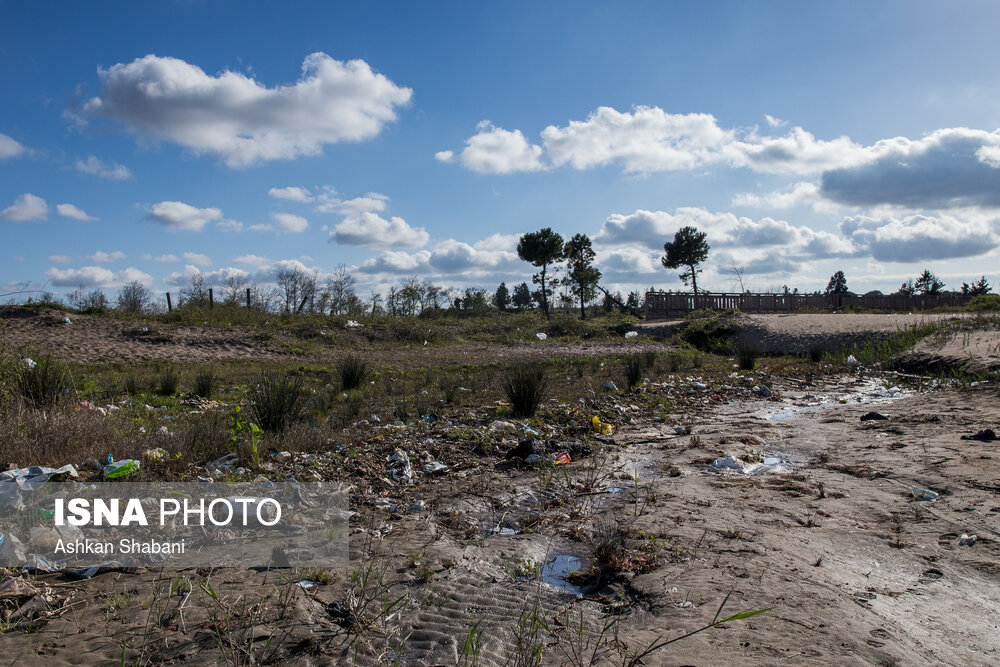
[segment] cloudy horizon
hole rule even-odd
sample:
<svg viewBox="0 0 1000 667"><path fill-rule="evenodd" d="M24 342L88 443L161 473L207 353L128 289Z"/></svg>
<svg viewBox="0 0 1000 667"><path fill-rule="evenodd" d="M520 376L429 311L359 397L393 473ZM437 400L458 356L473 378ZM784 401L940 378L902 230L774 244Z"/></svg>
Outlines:
<svg viewBox="0 0 1000 667"><path fill-rule="evenodd" d="M0 110L0 234L5 248L0 293L45 290L64 295L79 287L110 290L137 279L155 292L176 291L198 272L216 286L235 274L267 283L282 267L330 273L349 266L363 296L412 276L445 286L487 288L529 280L534 269L516 257L517 238L543 227L591 236L606 286L613 290L684 289L676 273L659 265L664 243L683 225L706 232L712 249L698 286L715 291L734 291L737 271L748 290L821 289L836 270L844 270L852 291L892 290L927 267L952 289L985 275L995 287L1000 281L1000 96L993 81L990 30L1000 8L970 0L945 9L930 3L841 3L829 8L782 2L750 7L741 2L689 7L638 2L612 6L574 4L373 8L310 5L307 18L261 3L241 5L241 29L225 28L235 3L166 3L115 10L74 7L55 17L38 6L7 6L0 32L2 74L10 103Z"/></svg>

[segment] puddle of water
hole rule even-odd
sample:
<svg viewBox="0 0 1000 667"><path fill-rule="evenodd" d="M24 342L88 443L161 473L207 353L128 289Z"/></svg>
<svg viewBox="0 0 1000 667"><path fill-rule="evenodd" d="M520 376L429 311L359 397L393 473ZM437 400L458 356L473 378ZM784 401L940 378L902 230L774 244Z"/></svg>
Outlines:
<svg viewBox="0 0 1000 667"><path fill-rule="evenodd" d="M821 396L816 400L805 405L795 405L773 412L763 412L759 416L772 421L782 421L792 419L804 413L845 404L858 404L881 403L906 397L913 393L896 386L886 388L878 379L872 378L861 383L850 391L839 396L835 395Z"/></svg>
<svg viewBox="0 0 1000 667"><path fill-rule="evenodd" d="M568 554L557 554L544 562L542 570L542 582L548 585L578 597L583 597L583 588L573 584L566 579L570 574L583 568L584 564L578 557Z"/></svg>

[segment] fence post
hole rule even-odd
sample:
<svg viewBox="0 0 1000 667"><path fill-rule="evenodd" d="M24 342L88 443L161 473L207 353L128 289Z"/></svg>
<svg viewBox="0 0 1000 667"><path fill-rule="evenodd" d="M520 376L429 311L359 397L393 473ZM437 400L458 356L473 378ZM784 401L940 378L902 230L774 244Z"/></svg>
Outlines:
<svg viewBox="0 0 1000 667"><path fill-rule="evenodd" d="M169 292L166 293L166 298L168 309L168 313L172 312L172 308L171 297Z"/></svg>
<svg viewBox="0 0 1000 667"><path fill-rule="evenodd" d="M250 288L246 288L246 307L249 309L251 306L251 292Z"/></svg>
<svg viewBox="0 0 1000 667"><path fill-rule="evenodd" d="M208 290L209 302L210 309L211 311L214 307L214 301L213 288L210 287Z"/></svg>

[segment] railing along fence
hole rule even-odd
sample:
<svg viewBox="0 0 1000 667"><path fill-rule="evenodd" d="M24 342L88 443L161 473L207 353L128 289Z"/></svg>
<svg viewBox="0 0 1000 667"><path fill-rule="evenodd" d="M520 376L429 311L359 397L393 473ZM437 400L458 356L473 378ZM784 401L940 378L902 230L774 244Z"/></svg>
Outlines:
<svg viewBox="0 0 1000 667"><path fill-rule="evenodd" d="M698 309L727 310L731 309L746 313L793 313L804 309L833 310L848 308L858 308L889 311L911 311L964 305L971 297L967 295L951 293L936 295L850 295L727 293L699 292L697 296L691 293L648 291L645 297L644 310L646 319L660 319L683 316Z"/></svg>

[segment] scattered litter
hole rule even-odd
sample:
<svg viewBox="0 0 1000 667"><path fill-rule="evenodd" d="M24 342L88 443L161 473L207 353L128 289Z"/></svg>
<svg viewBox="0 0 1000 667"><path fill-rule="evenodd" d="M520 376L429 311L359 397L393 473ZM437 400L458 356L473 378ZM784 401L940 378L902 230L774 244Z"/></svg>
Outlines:
<svg viewBox="0 0 1000 667"><path fill-rule="evenodd" d="M553 452L548 455L548 458L552 461L553 465L564 465L570 463L572 460L568 451L558 451L557 452Z"/></svg>
<svg viewBox="0 0 1000 667"><path fill-rule="evenodd" d="M393 453L389 458L391 465L391 475L394 480L399 480L407 484L412 483L414 477L411 464L408 455L401 448L396 448Z"/></svg>
<svg viewBox="0 0 1000 667"><path fill-rule="evenodd" d="M887 420L890 418L879 412L871 411L860 417L860 421L865 422L865 421L880 420Z"/></svg>
<svg viewBox="0 0 1000 667"><path fill-rule="evenodd" d="M861 365L853 354L846 357L846 364L857 367Z"/></svg>
<svg viewBox="0 0 1000 667"><path fill-rule="evenodd" d="M543 460L541 456L537 454L531 454L523 459L525 463L534 463L539 462Z"/></svg>
<svg viewBox="0 0 1000 667"><path fill-rule="evenodd" d="M33 369L37 366L37 362L30 358L25 358L24 361L25 364L29 370Z"/></svg>
<svg viewBox="0 0 1000 667"><path fill-rule="evenodd" d="M448 466L438 461L431 461L424 465L421 470L425 474L432 475L437 473L442 472L448 468Z"/></svg>
<svg viewBox="0 0 1000 667"><path fill-rule="evenodd" d="M961 436L961 440L973 440L987 442L991 442L998 439L994 430L987 428L979 431L974 435L965 435Z"/></svg>
<svg viewBox="0 0 1000 667"><path fill-rule="evenodd" d="M364 325L356 321L352 320L348 320L346 324L345 323L345 328L360 328L364 326Z"/></svg>
<svg viewBox="0 0 1000 667"><path fill-rule="evenodd" d="M674 434L681 436L690 434L690 430L688 427L680 426L674 426L673 429Z"/></svg>
<svg viewBox="0 0 1000 667"><path fill-rule="evenodd" d="M765 385L763 385L754 388L754 392L762 397L766 398L771 396L772 394L771 390Z"/></svg>
<svg viewBox="0 0 1000 667"><path fill-rule="evenodd" d="M127 476L139 471L141 466L140 461L132 459L125 459L111 462L104 467L104 474L106 478L111 479L119 478Z"/></svg>
<svg viewBox="0 0 1000 667"><path fill-rule="evenodd" d="M157 448L153 449L148 449L143 453L143 458L153 461L161 461L166 460L169 456L169 452L162 448Z"/></svg>
<svg viewBox="0 0 1000 667"><path fill-rule="evenodd" d="M959 537L959 546L972 546L977 542L978 536L974 534L970 536L964 533Z"/></svg>
<svg viewBox="0 0 1000 667"><path fill-rule="evenodd" d="M612 427L610 424L602 422L599 417L595 415L592 419L591 425L592 431L599 434L608 435L612 434Z"/></svg>
<svg viewBox="0 0 1000 667"><path fill-rule="evenodd" d="M286 451L281 451L274 454L274 458L277 463L285 463L291 460L292 456L290 452Z"/></svg>
<svg viewBox="0 0 1000 667"><path fill-rule="evenodd" d="M695 381L690 383L692 388L700 391L704 391L708 389L708 386L704 383Z"/></svg>
<svg viewBox="0 0 1000 667"><path fill-rule="evenodd" d="M235 453L230 453L205 464L205 469L210 472L219 471L227 471L233 468L238 463L239 459L238 455Z"/></svg>
<svg viewBox="0 0 1000 667"><path fill-rule="evenodd" d="M543 340L543 341L547 339L547 335L546 334L542 332L538 332L537 334L536 332L536 336L539 340Z"/></svg>
<svg viewBox="0 0 1000 667"><path fill-rule="evenodd" d="M603 386L603 389L607 391L618 391L618 387L616 386L614 382L609 380L610 381L606 382Z"/></svg>
<svg viewBox="0 0 1000 667"><path fill-rule="evenodd" d="M627 339L635 338L639 335L637 331L630 331L626 333L625 332L624 337Z"/></svg>
<svg viewBox="0 0 1000 667"><path fill-rule="evenodd" d="M68 325L72 324L72 323L69 317L64 317L62 321L62 322L64 325Z"/></svg>
<svg viewBox="0 0 1000 667"><path fill-rule="evenodd" d="M938 498L939 494L931 490L915 486L911 486L911 493L915 501L922 501L933 502Z"/></svg>
<svg viewBox="0 0 1000 667"><path fill-rule="evenodd" d="M408 507L409 510L419 512L425 511L425 502L422 500L417 500L410 504Z"/></svg>
<svg viewBox="0 0 1000 667"><path fill-rule="evenodd" d="M495 420L488 425L488 430L492 431L507 430L516 430L516 426L512 422L500 420Z"/></svg>
<svg viewBox="0 0 1000 667"><path fill-rule="evenodd" d="M790 461L778 456L766 456L756 462L747 461L735 456L728 456L714 460L710 467L716 472L732 471L739 474L754 475L772 472L783 473L791 471Z"/></svg>
<svg viewBox="0 0 1000 667"><path fill-rule="evenodd" d="M310 589L314 587L315 583L310 580L301 580L295 583L303 589Z"/></svg>

